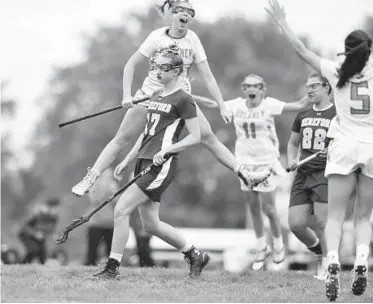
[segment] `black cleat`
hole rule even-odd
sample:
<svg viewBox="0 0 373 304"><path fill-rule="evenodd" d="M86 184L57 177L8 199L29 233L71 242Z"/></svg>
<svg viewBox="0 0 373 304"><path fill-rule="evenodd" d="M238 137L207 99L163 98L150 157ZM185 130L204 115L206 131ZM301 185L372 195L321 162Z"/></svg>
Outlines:
<svg viewBox="0 0 373 304"><path fill-rule="evenodd" d="M328 275L327 279L325 283L326 291L326 296L329 300L329 301L333 302L338 298L340 289L340 283L339 279L340 265L339 263L333 263L328 265Z"/></svg>
<svg viewBox="0 0 373 304"><path fill-rule="evenodd" d="M184 258L190 266L190 270L189 277L193 277L200 276L203 269L208 263L210 260L210 256L205 252L197 250L193 245L192 247L189 251L185 253L185 257Z"/></svg>
<svg viewBox="0 0 373 304"><path fill-rule="evenodd" d="M120 275L119 270L120 263L116 260L111 258L109 258L107 262L100 266L100 268L98 272L92 275L93 280L94 279L101 279L106 280L104 279L111 280L115 280L119 279Z"/></svg>
<svg viewBox="0 0 373 304"><path fill-rule="evenodd" d="M367 267L364 265L357 265L354 269L354 277L352 285L352 291L354 294L355 295L361 295L365 292L367 285Z"/></svg>

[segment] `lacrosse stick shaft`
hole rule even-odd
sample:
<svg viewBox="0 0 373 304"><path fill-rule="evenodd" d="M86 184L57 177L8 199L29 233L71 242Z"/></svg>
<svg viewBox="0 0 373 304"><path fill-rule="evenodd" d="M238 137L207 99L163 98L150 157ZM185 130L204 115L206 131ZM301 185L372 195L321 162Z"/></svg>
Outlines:
<svg viewBox="0 0 373 304"><path fill-rule="evenodd" d="M68 233L76 228L89 221L90 218L105 206L108 204L115 198L123 192L133 184L141 177L148 173L152 168L155 164L151 164L145 168L130 181L124 185L119 189L105 201L98 206L90 212L84 215L79 218L74 220L65 228L62 236L57 240L57 244L60 244L65 243L68 237ZM172 155L168 154L165 154L164 158L166 162Z"/></svg>
<svg viewBox="0 0 373 304"><path fill-rule="evenodd" d="M115 107L100 111L100 112L93 113L89 115L78 118L68 121L64 122L59 124L60 129L61 128L67 125L68 125L81 121L91 118L101 115L118 110L124 108L120 105ZM133 104L137 104L150 99L152 97L148 97L149 96L133 101Z"/></svg>
<svg viewBox="0 0 373 304"><path fill-rule="evenodd" d="M309 156L298 162L296 166L286 168L286 171L289 172L294 171L304 164L312 160L317 157L321 154L325 153L329 150L326 149L328 148L321 150Z"/></svg>

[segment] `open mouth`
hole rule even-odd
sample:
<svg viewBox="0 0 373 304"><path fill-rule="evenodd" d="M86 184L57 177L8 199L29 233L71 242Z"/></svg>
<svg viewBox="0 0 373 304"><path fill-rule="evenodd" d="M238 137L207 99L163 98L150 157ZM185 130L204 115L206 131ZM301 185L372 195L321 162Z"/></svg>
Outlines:
<svg viewBox="0 0 373 304"><path fill-rule="evenodd" d="M181 23L186 24L188 23L188 18L184 17L182 17L179 19Z"/></svg>
<svg viewBox="0 0 373 304"><path fill-rule="evenodd" d="M250 99L255 99L256 96L257 95L252 93L248 95Z"/></svg>
<svg viewBox="0 0 373 304"><path fill-rule="evenodd" d="M308 93L308 97L311 98L315 97L315 94L313 93Z"/></svg>
<svg viewBox="0 0 373 304"><path fill-rule="evenodd" d="M162 80L162 77L159 75L156 76L158 80Z"/></svg>

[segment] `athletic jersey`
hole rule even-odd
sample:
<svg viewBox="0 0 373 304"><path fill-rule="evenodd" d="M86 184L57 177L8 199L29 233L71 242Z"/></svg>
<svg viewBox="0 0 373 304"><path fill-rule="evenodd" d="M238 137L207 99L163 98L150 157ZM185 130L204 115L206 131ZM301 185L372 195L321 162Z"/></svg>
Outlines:
<svg viewBox="0 0 373 304"><path fill-rule="evenodd" d="M331 106L323 110L317 110L313 107L309 109L299 112L296 117L293 124L292 131L300 134L300 146L301 150L300 159L301 160L327 147L328 145L327 134L332 120L336 114L336 109L334 105ZM324 156L320 156L311 160L302 166L299 170L310 171L317 171L324 170L326 166L326 162L327 158Z"/></svg>
<svg viewBox="0 0 373 304"><path fill-rule="evenodd" d="M144 136L139 152L138 158L151 159L161 150L179 141L179 137L185 124L185 119L197 117L196 107L195 102L191 95L180 89L177 91L164 97L159 97L156 99L149 102L147 113L147 122L145 127Z"/></svg>
<svg viewBox="0 0 373 304"><path fill-rule="evenodd" d="M140 47L139 50L145 57L150 58L154 55L159 48L167 47L175 43L179 48L179 53L183 60L184 64L183 72L179 78L179 84L186 92L190 93L191 89L190 82L188 78L189 70L193 63L201 63L207 59L203 45L195 32L188 30L185 36L181 38L173 38L168 35L169 27L163 27L152 32L146 39ZM158 80L156 76L156 71L150 68L148 76L144 81L141 89L145 94L150 95L155 91L163 87L163 86Z"/></svg>
<svg viewBox="0 0 373 304"><path fill-rule="evenodd" d="M269 164L275 162L277 159L279 154L278 147L278 140L276 132L274 128L274 115L281 115L285 103L276 99L268 97L262 100L262 102L257 106L253 108L248 108L246 104L246 99L240 97L226 102L226 104L232 111L237 138L235 148L237 154L244 155L250 160L250 164Z"/></svg>
<svg viewBox="0 0 373 304"><path fill-rule="evenodd" d="M322 58L320 66L322 74L327 78L333 90L334 96L334 101L337 115L336 118L335 123L333 123L333 134L334 138L347 137L362 142L373 143L373 105L370 104L373 102L373 62L369 61L361 73L352 77L343 88L336 88L338 80L338 67L336 63Z"/></svg>

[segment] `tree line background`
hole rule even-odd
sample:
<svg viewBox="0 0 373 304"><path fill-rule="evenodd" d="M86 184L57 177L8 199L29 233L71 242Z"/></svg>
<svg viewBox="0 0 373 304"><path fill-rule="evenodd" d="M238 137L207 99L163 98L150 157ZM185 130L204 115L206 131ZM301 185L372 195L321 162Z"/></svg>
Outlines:
<svg viewBox="0 0 373 304"><path fill-rule="evenodd" d="M39 103L43 116L29 141L27 148L35 160L30 168L17 169L17 154L9 146L10 133L2 132L1 137L1 228L2 243L18 246L17 236L20 226L32 207L50 196L58 196L62 201L59 231L70 221L89 209L87 197L79 199L71 194L71 187L83 177L88 166L92 166L101 151L114 135L123 117L124 111L118 111L60 129L57 123L120 104L122 95L122 74L125 63L152 30L165 25L153 8L144 14L128 14L119 26L101 27L93 36L85 35L85 59L77 64L55 68L47 90ZM267 81L267 95L289 102L298 100L304 95L304 82L311 71L296 55L289 43L285 40L271 20L260 22L237 18L224 18L211 23L199 21L192 24L191 29L198 34L205 48L212 71L216 78L225 100L241 96L240 85L243 78L250 73L260 74ZM237 177L217 161L208 150L199 145L181 154L178 176L164 195L161 210L161 218L172 225L187 227L243 228L245 219L243 199ZM235 136L233 125L225 125L218 110L201 108L210 122L213 130L220 140L233 152ZM276 118L276 126L281 145L281 153L285 153L295 113ZM68 242L64 246L74 256L81 259L84 251L81 245L84 241L85 229L79 228L71 234ZM18 101L4 97L1 102L2 119L10 120L16 115ZM191 74L195 79L192 84L193 93L210 97L199 76L194 69ZM148 65L144 63L135 73L133 93L140 87L147 73ZM373 17L367 17L364 28L373 36ZM130 23L139 25L139 32L131 30ZM118 164L128 151L123 151L114 164ZM309 37L301 37L305 43L312 47ZM128 178L132 170L126 170Z"/></svg>

